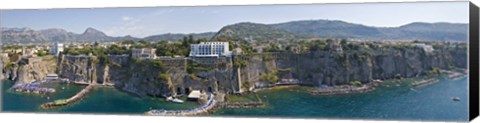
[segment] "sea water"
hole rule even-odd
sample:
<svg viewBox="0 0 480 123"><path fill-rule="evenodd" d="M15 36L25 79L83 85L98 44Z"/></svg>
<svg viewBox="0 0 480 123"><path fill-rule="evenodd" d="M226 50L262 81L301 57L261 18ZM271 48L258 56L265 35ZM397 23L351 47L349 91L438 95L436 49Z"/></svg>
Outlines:
<svg viewBox="0 0 480 123"><path fill-rule="evenodd" d="M325 96L311 95L302 87L296 87L284 89L276 89L261 91L255 94L268 105L264 108L252 109L220 109L211 114L211 116L259 117L298 118L346 119L401 120L448 121L464 121L468 120L468 86L467 77L459 79L455 80L442 79L437 83L413 89L409 86L411 82L383 84L370 92L358 94L336 95ZM2 110L8 112L54 112L77 113L112 114L142 114L152 109L186 109L198 106L195 102L187 102L183 104L179 104L168 102L160 98L142 98L122 92L110 87L97 87L94 91L81 101L68 106L55 109L44 110L40 108L41 104L58 99L65 99L71 97L86 86L67 84L57 86L57 93L46 95L26 94L15 92L9 89L14 83L11 81L3 81L2 94ZM452 97L459 97L461 101L453 101Z"/></svg>

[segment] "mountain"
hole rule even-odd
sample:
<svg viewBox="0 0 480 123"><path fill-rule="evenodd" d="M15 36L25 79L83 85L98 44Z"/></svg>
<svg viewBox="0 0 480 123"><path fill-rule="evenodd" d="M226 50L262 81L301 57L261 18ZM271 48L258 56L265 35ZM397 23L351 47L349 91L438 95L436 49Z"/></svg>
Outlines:
<svg viewBox="0 0 480 123"><path fill-rule="evenodd" d="M349 23L341 21L337 21L321 20L312 21L306 20L308 21L296 21L269 25L278 29L284 30L291 33L301 36L308 37L314 37L335 38L359 38L367 36L378 36L382 33L379 29L362 25Z"/></svg>
<svg viewBox="0 0 480 123"><path fill-rule="evenodd" d="M106 34L100 31L90 27L88 28L80 35L78 40L91 41L95 41L93 40L100 41L108 41L112 40L112 37L107 36Z"/></svg>
<svg viewBox="0 0 480 123"><path fill-rule="evenodd" d="M66 31L67 30L54 28L41 30L35 30L28 28L6 28L2 27L1 32L2 37L1 38L3 43L36 43L59 42L68 42L73 41L92 42L96 41L100 42L111 41L119 41L127 39L139 40L137 38L127 36L123 37L114 37L108 36L104 33L100 31L93 28L87 28L82 34L78 34Z"/></svg>
<svg viewBox="0 0 480 123"><path fill-rule="evenodd" d="M143 38L143 40L150 41L162 41L160 40L173 41L180 40L187 36L192 35L193 38L196 39L203 38L208 39L212 38L215 34L217 32L206 32L204 33L192 33L188 34L172 33L162 34L158 35L154 35Z"/></svg>
<svg viewBox="0 0 480 123"><path fill-rule="evenodd" d="M397 27L375 27L335 20L303 20L274 24L265 24L246 22L238 23L225 26L217 32L194 33L186 34L176 34L170 33L150 36L143 38L136 38L131 36L117 37L109 36L102 32L93 28L88 28L81 34L72 33L65 30L56 28L40 30L35 30L28 28L1 28L1 39L2 43L44 43L53 41L64 42L76 41L87 42L92 42L96 41L101 42L111 41L134 40L158 41L162 40L173 41L181 39L186 36L191 35L195 38L206 38L215 41L219 41L232 40L236 41L241 40L249 42L264 41L287 41L294 38L344 38L370 40L412 40L435 41L468 41L468 24L454 23L430 23L416 22Z"/></svg>
<svg viewBox="0 0 480 123"><path fill-rule="evenodd" d="M405 25L398 27L392 27L388 28L367 26L358 24L349 23L341 21L335 20L307 20L303 21L295 21L269 25L275 28L287 31L296 35L308 37L312 37L335 38L352 38L359 39L382 40L417 40L440 41L467 41L468 24L442 23L428 23L416 22Z"/></svg>
<svg viewBox="0 0 480 123"><path fill-rule="evenodd" d="M284 30L275 28L269 25L247 22L225 26L218 32L215 35L211 40L244 40L248 41L265 40L283 40L295 38L295 35L291 33Z"/></svg>

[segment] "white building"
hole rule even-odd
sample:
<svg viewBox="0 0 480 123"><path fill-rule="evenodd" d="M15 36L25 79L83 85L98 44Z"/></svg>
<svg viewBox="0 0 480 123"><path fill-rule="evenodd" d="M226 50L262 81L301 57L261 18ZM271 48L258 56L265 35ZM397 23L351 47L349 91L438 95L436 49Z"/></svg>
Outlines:
<svg viewBox="0 0 480 123"><path fill-rule="evenodd" d="M61 51L62 53L64 49L64 45L61 43L55 42L51 44L53 45L52 46L50 51L52 55L58 56Z"/></svg>
<svg viewBox="0 0 480 123"><path fill-rule="evenodd" d="M45 80L55 80L59 79L58 75L56 74L47 74L47 77L46 75Z"/></svg>
<svg viewBox="0 0 480 123"><path fill-rule="evenodd" d="M154 48L136 48L138 49L133 49L132 52L132 57L136 58L147 59L155 59L156 57L156 49Z"/></svg>
<svg viewBox="0 0 480 123"><path fill-rule="evenodd" d="M229 50L229 43L227 42L202 42L199 44L191 44L191 50L189 54L190 57L213 57L226 56L230 56L231 54L231 52Z"/></svg>
<svg viewBox="0 0 480 123"><path fill-rule="evenodd" d="M434 51L434 48L430 45L428 45L420 43L416 43L415 46L421 48L426 52L430 52Z"/></svg>

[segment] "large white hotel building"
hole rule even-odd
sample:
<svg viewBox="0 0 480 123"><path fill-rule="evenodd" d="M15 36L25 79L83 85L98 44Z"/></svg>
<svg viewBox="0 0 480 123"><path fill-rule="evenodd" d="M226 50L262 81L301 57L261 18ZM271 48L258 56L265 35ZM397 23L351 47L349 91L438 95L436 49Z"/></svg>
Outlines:
<svg viewBox="0 0 480 123"><path fill-rule="evenodd" d="M199 44L191 44L191 49L189 55L191 57L215 57L226 56L230 56L231 54L231 52L229 50L229 43L227 42L202 42Z"/></svg>
<svg viewBox="0 0 480 123"><path fill-rule="evenodd" d="M64 45L61 43L56 42L52 43L52 45L50 51L52 55L58 56L61 51L62 53L64 49Z"/></svg>

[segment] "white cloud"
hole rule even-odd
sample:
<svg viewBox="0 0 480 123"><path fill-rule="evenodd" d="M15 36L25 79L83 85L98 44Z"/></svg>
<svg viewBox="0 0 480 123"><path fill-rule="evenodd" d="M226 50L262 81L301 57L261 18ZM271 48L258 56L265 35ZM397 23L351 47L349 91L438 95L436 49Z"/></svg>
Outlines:
<svg viewBox="0 0 480 123"><path fill-rule="evenodd" d="M132 18L128 16L123 16L121 19L124 21L128 21L132 20Z"/></svg>
<svg viewBox="0 0 480 123"><path fill-rule="evenodd" d="M149 36L147 35L153 32L151 31L156 29L154 28L152 28L145 25L146 22L144 21L145 17L146 16L137 17L133 18L128 16L124 16L120 19L122 19L122 23L116 26L114 26L106 30L105 32L107 35L116 36L123 36L130 35L136 37L140 37Z"/></svg>

